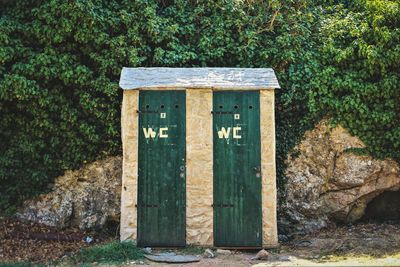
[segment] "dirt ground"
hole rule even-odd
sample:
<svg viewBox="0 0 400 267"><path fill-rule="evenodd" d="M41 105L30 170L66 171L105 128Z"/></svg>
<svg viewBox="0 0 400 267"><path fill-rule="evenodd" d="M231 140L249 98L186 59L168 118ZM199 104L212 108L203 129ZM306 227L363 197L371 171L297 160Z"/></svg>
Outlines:
<svg viewBox="0 0 400 267"><path fill-rule="evenodd" d="M204 267L231 266L253 266L257 267L278 266L400 266L400 222L394 222L392 223L366 223L353 225L349 226L331 227L310 235L302 236L298 236L289 242L281 244L279 248L268 250L269 254L269 259L265 261L251 260L258 251L231 251L231 255L218 255L214 258L210 259L201 257L200 262L188 264L175 264L172 266L200 266ZM138 265L145 266L165 266L165 263L156 263L145 259L144 261L132 262L122 265L125 267Z"/></svg>
<svg viewBox="0 0 400 267"><path fill-rule="evenodd" d="M400 254L392 256L384 256L380 258L353 256L345 258L317 259L306 259L288 254L276 256L273 259L265 261L253 261L249 259L255 254L242 253L233 255L225 256L219 256L214 259L201 259L201 261L197 263L179 264L154 263L149 261L144 261L140 263L133 262L122 265L122 267L137 266L165 266L184 267L188 266L209 267L227 267L236 266L240 267L249 266L258 267L281 266L400 266ZM108 265L95 265L98 266L110 266Z"/></svg>
<svg viewBox="0 0 400 267"><path fill-rule="evenodd" d="M258 251L239 251L231 250L229 255L216 254L215 258L203 258L204 248L173 250L176 254L190 254L199 256L201 262L185 264L173 264L174 267L183 266L202 266L206 267L221 266L254 266L258 267L275 266L400 266L400 222L395 223L366 223L347 226L331 227L310 235L296 237L288 242L281 244L279 248L268 250L269 256L267 261L251 260ZM93 236L93 233L82 232L76 229L70 229L62 231L52 228L30 223L23 223L10 220L0 219L0 266L5 262L17 262L48 263L61 258L67 258L77 252L80 248L90 246L82 240L86 236ZM121 265L112 265L125 267L132 266L166 266L166 263L157 263L145 260L127 262ZM107 235L103 237L94 237L96 245L113 240L113 236ZM92 264L92 266L111 266L108 264ZM68 266L67 262L60 261L61 265ZM44 238L53 240L40 240Z"/></svg>

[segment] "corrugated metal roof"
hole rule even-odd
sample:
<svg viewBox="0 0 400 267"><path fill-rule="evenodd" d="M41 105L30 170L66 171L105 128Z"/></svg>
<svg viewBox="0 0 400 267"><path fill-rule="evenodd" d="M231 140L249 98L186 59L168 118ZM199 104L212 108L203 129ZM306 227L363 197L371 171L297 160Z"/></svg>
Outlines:
<svg viewBox="0 0 400 267"><path fill-rule="evenodd" d="M279 84L273 69L269 68L166 68L162 67L142 68L128 68L124 67L122 70L119 84L122 89L127 90L134 89L177 88L203 88L251 90L270 89L280 88Z"/></svg>

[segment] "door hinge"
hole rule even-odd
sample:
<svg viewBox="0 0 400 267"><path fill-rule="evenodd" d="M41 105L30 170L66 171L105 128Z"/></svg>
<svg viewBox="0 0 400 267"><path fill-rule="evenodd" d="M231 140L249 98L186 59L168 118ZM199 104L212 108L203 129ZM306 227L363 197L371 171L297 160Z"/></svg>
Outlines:
<svg viewBox="0 0 400 267"><path fill-rule="evenodd" d="M234 112L232 111L211 111L211 114L216 115L223 115L230 114L234 114Z"/></svg>
<svg viewBox="0 0 400 267"><path fill-rule="evenodd" d="M215 208L231 208L235 206L232 204L212 204L211 206Z"/></svg>
<svg viewBox="0 0 400 267"><path fill-rule="evenodd" d="M137 113L142 114L151 113L149 114L153 113L155 114L160 113L158 110L136 110Z"/></svg>

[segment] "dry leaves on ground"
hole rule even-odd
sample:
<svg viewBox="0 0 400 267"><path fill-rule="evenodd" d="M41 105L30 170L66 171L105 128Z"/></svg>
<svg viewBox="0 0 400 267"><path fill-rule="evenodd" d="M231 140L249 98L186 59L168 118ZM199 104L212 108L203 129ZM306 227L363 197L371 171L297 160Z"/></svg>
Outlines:
<svg viewBox="0 0 400 267"><path fill-rule="evenodd" d="M71 255L80 249L89 246L83 239L87 236L91 236L91 233L84 232L77 229L67 229L63 230L30 222L21 222L14 220L0 218L0 262L20 262L41 263L48 262L59 259L65 255ZM106 241L97 239L95 243Z"/></svg>

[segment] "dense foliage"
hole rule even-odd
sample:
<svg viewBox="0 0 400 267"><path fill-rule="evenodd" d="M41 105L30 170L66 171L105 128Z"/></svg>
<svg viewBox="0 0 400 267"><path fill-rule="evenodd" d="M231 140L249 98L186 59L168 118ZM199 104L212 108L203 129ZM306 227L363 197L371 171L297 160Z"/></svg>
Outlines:
<svg viewBox="0 0 400 267"><path fill-rule="evenodd" d="M38 0L14 1L2 0L0 12L0 172L0 210L10 212L22 199L40 192L63 170L77 168L83 163L107 155L121 153L119 110L122 96L117 84L122 66L185 66L273 67L276 71L283 89L277 93L277 114L278 170L280 186L284 184L284 159L303 132L322 117L328 115L362 138L368 146L368 151L376 156L400 158L399 78L400 53L399 42L399 0L366 1L359 0L350 5L341 5L340 1L282 0L195 1L191 0L138 0L134 1L100 0L42 1Z"/></svg>
<svg viewBox="0 0 400 267"><path fill-rule="evenodd" d="M400 162L400 1L382 1L360 0L349 9L339 6L335 6L331 13L323 18L320 36L321 40L319 51L321 68L313 79L308 101L309 111L329 114L333 117L334 121L343 125L353 134L361 138L367 146L365 151L379 158L391 157Z"/></svg>

